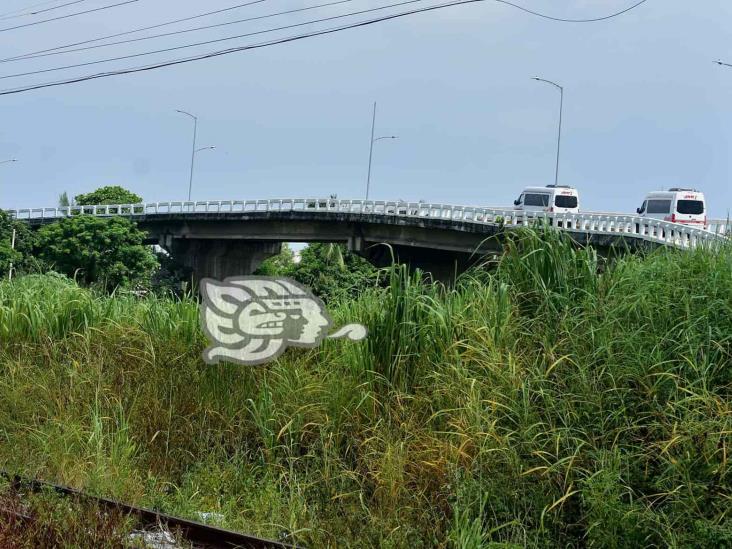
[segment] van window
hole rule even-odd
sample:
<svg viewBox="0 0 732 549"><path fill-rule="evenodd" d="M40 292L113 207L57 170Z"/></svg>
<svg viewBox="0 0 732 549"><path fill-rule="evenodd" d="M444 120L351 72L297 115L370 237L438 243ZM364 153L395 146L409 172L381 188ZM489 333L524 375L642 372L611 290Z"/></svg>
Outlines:
<svg viewBox="0 0 732 549"><path fill-rule="evenodd" d="M647 201L644 201L638 212L640 214L641 214L645 213L647 205Z"/></svg>
<svg viewBox="0 0 732 549"><path fill-rule="evenodd" d="M576 196L558 195L555 198L555 206L562 208L577 208L578 204L578 200Z"/></svg>
<svg viewBox="0 0 732 549"><path fill-rule="evenodd" d="M680 214L695 215L699 215L704 213L704 205L703 201L695 200L677 200L677 212Z"/></svg>
<svg viewBox="0 0 732 549"><path fill-rule="evenodd" d="M666 214L670 213L671 205L671 200L656 199L648 200L647 207L647 214Z"/></svg>
<svg viewBox="0 0 732 549"><path fill-rule="evenodd" d="M524 205L529 206L540 206L547 207L549 204L549 194L538 194L526 193L524 197Z"/></svg>

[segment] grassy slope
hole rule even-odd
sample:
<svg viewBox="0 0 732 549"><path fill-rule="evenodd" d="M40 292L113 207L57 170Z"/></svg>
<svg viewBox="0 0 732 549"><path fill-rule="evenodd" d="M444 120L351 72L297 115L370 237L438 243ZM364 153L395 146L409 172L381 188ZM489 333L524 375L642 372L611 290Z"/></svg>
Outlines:
<svg viewBox="0 0 732 549"><path fill-rule="evenodd" d="M290 350L276 363L265 368L203 365L199 356L204 346L194 302L98 297L58 279L31 277L0 285L0 466L192 517L198 510L222 514L221 525L273 537L286 533L309 546L480 547L491 543L534 547L659 545L657 546L732 546L730 447L732 427L732 251L659 252L648 258L626 257L601 270L591 250L573 250L561 236L527 234L510 248L496 273L467 276L455 290L446 293L394 268L390 287L380 295L374 290L332 312L339 322L363 321L371 329L367 343L330 342L317 351Z"/></svg>

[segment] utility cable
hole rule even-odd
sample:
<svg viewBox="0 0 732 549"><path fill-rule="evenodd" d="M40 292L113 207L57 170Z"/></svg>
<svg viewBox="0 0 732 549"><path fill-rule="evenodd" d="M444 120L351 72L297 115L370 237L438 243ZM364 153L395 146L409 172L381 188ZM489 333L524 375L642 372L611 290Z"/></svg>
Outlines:
<svg viewBox="0 0 732 549"><path fill-rule="evenodd" d="M247 3L237 5L223 9L165 22L151 26L143 27L119 33L104 36L79 42L72 43L47 49L40 50L3 59L0 59L0 63L21 58L29 57L44 53L65 49L127 35L171 25L224 12L262 2L267 0L255 0ZM641 0L625 9L603 17L588 19L565 19L553 17L548 15L530 10L507 0L492 0L512 7L538 17L558 22L573 23L586 23L604 21L624 14L638 7L649 0Z"/></svg>
<svg viewBox="0 0 732 549"><path fill-rule="evenodd" d="M115 4L100 7L79 12L75 12L70 14L24 24L11 27L0 28L0 32L4 32L37 25L45 23L69 18L105 10L140 1L141 0L126 0L126 1Z"/></svg>
<svg viewBox="0 0 732 549"><path fill-rule="evenodd" d="M21 57L0 60L0 64L4 63L41 58L97 49L112 46L138 42L165 37L178 35L191 32L216 28L247 22L264 19L326 7L331 7L337 5L354 2L358 0L337 0L337 1L320 4L247 18L210 25L195 27L187 29L137 38L130 39L84 47Z"/></svg>
<svg viewBox="0 0 732 549"><path fill-rule="evenodd" d="M237 35L161 49L99 60L58 67L43 69L22 73L0 76L0 80L22 77L88 66L164 53L195 47L244 38L267 33L290 29L309 25L373 12L396 7L422 2L426 0L405 0L405 1L359 11L324 18L316 19L294 24Z"/></svg>
<svg viewBox="0 0 732 549"><path fill-rule="evenodd" d="M88 1L89 0L74 0L74 1L65 3L60 5L38 10L28 12L15 15L5 16L0 16L0 20L5 20L14 19L36 15L47 12L56 10L73 5Z"/></svg>
<svg viewBox="0 0 732 549"><path fill-rule="evenodd" d="M499 3L505 4L535 16L557 22L574 23L588 23L604 21L620 16L640 6L649 0L640 0L634 4L620 11L601 17L584 19L573 19L553 17L539 12L534 11L506 0L493 0Z"/></svg>
<svg viewBox="0 0 732 549"><path fill-rule="evenodd" d="M70 78L53 82L47 82L10 89L0 90L0 96L22 93L34 90L65 85L114 76L148 71L171 66L217 57L234 53L267 47L280 44L298 41L313 37L331 34L346 30L363 27L416 14L442 9L454 6L483 2L487 0L456 0L456 1L410 10L396 14L392 14L368 20L282 38L260 43L246 45L173 60L165 61L148 65ZM642 2L635 5L640 6ZM628 12L627 8L623 13Z"/></svg>
<svg viewBox="0 0 732 549"><path fill-rule="evenodd" d="M230 7L173 20L153 25L122 32L64 45L28 53L0 60L4 62L10 60L58 50L105 40L133 34L147 30L150 30L209 16L264 2L265 0L252 0L245 3L238 4Z"/></svg>
<svg viewBox="0 0 732 549"><path fill-rule="evenodd" d="M23 8L19 8L11 11L0 14L0 17L4 17L10 15L12 15L39 7L43 7L52 4L61 2L63 0L47 0L47 1L34 4L27 6Z"/></svg>

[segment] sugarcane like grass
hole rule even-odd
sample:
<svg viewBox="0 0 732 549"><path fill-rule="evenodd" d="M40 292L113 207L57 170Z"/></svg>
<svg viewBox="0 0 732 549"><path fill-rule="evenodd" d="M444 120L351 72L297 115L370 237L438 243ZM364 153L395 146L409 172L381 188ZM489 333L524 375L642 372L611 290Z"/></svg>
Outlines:
<svg viewBox="0 0 732 549"><path fill-rule="evenodd" d="M0 284L0 467L201 520L201 510L215 523L269 537L282 537L314 547L529 547L728 546L732 544L730 445L732 427L732 250L660 251L644 256L625 255L607 262L554 231L524 231L510 242L495 271L471 271L449 289L397 266L385 271L386 288L366 288L358 300L340 304L332 313L338 322L364 322L370 335L362 345L333 340L313 351L292 350L267 367L207 366L200 359L204 345L194 300L101 296L54 277L28 277Z"/></svg>

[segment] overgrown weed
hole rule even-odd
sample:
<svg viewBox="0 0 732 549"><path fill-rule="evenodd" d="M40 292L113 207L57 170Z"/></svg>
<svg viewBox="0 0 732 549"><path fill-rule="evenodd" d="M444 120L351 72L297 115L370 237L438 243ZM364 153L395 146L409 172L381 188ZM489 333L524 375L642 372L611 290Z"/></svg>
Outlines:
<svg viewBox="0 0 732 549"><path fill-rule="evenodd" d="M525 231L510 242L496 272L469 272L448 289L397 266L389 270L386 289L371 288L332 312L338 322L365 322L370 336L362 345L333 340L312 351L291 350L268 367L208 366L199 359L204 344L194 301L97 295L60 278L28 277L0 285L0 465L15 472L35 475L196 518L199 511L218 513L218 524L270 537L284 537L315 547L519 547L729 546L732 536L729 502L732 494L729 460L732 420L732 250L658 251L642 255L620 255L608 263L554 231Z"/></svg>

